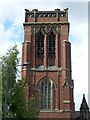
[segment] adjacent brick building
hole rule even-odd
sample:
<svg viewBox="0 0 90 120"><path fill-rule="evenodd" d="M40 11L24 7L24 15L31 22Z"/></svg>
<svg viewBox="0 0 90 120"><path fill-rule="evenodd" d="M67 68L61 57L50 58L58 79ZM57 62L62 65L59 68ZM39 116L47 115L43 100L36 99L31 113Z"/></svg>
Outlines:
<svg viewBox="0 0 90 120"><path fill-rule="evenodd" d="M22 69L22 78L27 77L29 81L28 80L27 95L27 99L31 99L29 98L33 95L35 95L38 100L38 107L40 110L39 118L69 118L71 119L75 117L75 109L73 91L74 87L74 83L72 79L72 75L71 56L71 44L69 41L69 28L70 24L68 21L68 9L64 9L62 12L60 9L56 9L53 11L39 11L36 9L30 11L26 9L25 15L24 30L24 41L22 47L22 64L23 64L27 62L31 63L27 66L23 66Z"/></svg>

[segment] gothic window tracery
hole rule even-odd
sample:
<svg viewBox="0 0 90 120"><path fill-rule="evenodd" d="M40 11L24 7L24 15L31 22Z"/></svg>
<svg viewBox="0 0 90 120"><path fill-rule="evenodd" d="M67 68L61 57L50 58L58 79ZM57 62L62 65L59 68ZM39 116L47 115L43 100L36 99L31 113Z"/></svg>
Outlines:
<svg viewBox="0 0 90 120"><path fill-rule="evenodd" d="M39 84L40 94L40 105L41 109L51 109L52 105L52 101L51 103L52 99L51 101L53 93L54 86L53 88L54 84L47 78L43 79L42 79Z"/></svg>
<svg viewBox="0 0 90 120"><path fill-rule="evenodd" d="M37 55L43 55L44 53L44 36L42 32L40 31L37 36Z"/></svg>
<svg viewBox="0 0 90 120"><path fill-rule="evenodd" d="M48 37L48 54L50 57L53 56L51 57L55 56L55 34L53 32L52 30Z"/></svg>

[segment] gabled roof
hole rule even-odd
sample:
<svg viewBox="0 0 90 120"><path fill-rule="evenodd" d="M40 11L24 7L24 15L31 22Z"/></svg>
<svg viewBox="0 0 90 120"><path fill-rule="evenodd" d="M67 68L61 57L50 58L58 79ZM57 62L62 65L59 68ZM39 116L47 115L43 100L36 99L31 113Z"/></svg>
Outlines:
<svg viewBox="0 0 90 120"><path fill-rule="evenodd" d="M89 109L88 105L86 101L85 94L83 94L83 97L82 102L80 108L80 110L89 110Z"/></svg>

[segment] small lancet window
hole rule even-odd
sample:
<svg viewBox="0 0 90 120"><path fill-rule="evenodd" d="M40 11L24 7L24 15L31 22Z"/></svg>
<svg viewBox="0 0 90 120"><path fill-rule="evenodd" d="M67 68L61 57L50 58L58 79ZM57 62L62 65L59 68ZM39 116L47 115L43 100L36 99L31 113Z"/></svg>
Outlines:
<svg viewBox="0 0 90 120"><path fill-rule="evenodd" d="M42 32L40 31L37 36L37 55L43 55L44 53L44 36Z"/></svg>
<svg viewBox="0 0 90 120"><path fill-rule="evenodd" d="M55 56L55 34L53 32L52 30L48 37L48 55L51 56Z"/></svg>

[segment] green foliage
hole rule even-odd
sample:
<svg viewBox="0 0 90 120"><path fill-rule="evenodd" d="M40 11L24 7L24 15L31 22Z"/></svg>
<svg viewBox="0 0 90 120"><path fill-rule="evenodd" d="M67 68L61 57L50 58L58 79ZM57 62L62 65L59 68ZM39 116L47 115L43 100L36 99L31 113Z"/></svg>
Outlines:
<svg viewBox="0 0 90 120"><path fill-rule="evenodd" d="M16 82L16 76L17 70L16 66L19 62L19 61L18 57L17 57L19 53L17 49L17 46L16 45L14 46L8 50L6 54L1 57L3 65L2 66L2 110L4 114L5 99L6 87L6 79L8 79L8 99L7 104L8 102L8 109L11 101L12 100L10 100L12 96L12 94L14 90Z"/></svg>
<svg viewBox="0 0 90 120"><path fill-rule="evenodd" d="M3 116L4 114L5 99L6 87L6 79L8 79L8 99L7 103L8 107L7 118L14 118L19 120L25 118L37 118L39 113L37 109L36 108L36 101L34 97L33 96L30 100L30 104L28 108L27 105L27 101L26 97L25 88L27 86L25 86L27 82L27 78L26 78L23 80L18 80L18 82L16 82L17 67L16 67L19 62L18 55L19 53L17 49L15 48L17 48L16 44L15 46L11 48L7 51L6 55L2 56L1 58L3 62L2 71L2 106Z"/></svg>
<svg viewBox="0 0 90 120"><path fill-rule="evenodd" d="M2 62L0 60L0 120L2 119Z"/></svg>
<svg viewBox="0 0 90 120"><path fill-rule="evenodd" d="M9 84L8 89L12 89L10 88L14 87L14 83L16 82L15 79L16 81L16 76L17 70L16 66L19 62L19 59L17 57L19 53L17 49L17 46L16 45L14 46L7 51L6 55L2 56L1 58L3 62L2 71L2 78L4 83L5 83L6 77L8 72L8 86ZM2 84L4 85L6 84Z"/></svg>
<svg viewBox="0 0 90 120"><path fill-rule="evenodd" d="M36 105L37 101L35 97L36 96L32 96L30 100L28 113L28 117L31 118L38 118L39 112L39 110L38 110Z"/></svg>
<svg viewBox="0 0 90 120"><path fill-rule="evenodd" d="M26 103L25 92L23 84L23 81L18 81L18 83L16 83L14 90L12 94L11 101L11 103L9 107L9 111L13 112L10 114L13 115L8 117L10 117L14 116L12 117L17 118L18 118L18 119L27 117L26 116Z"/></svg>

